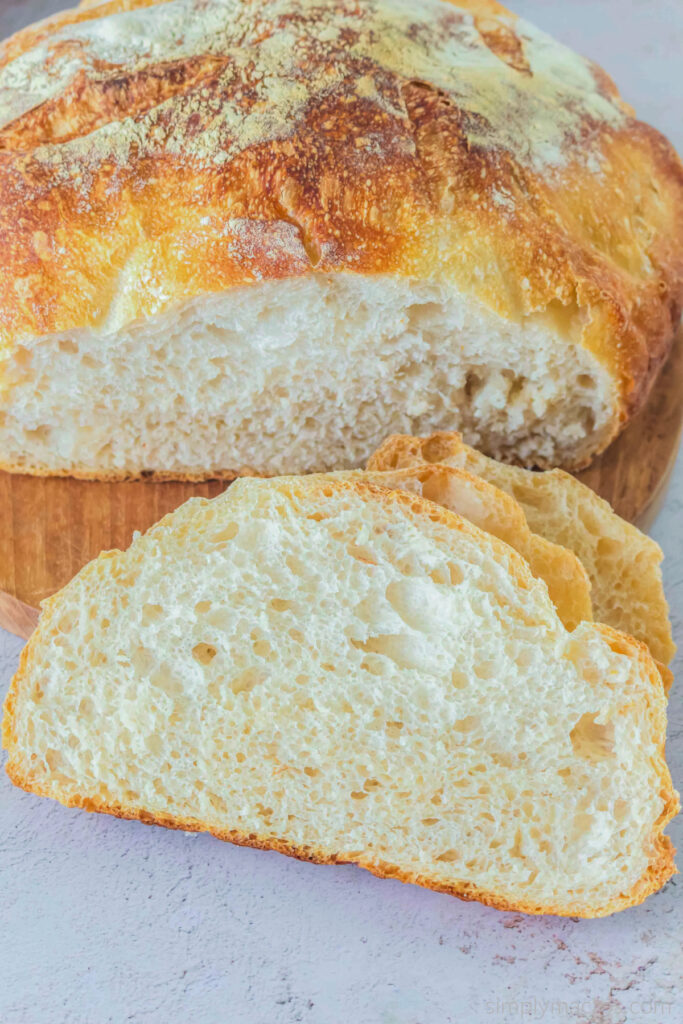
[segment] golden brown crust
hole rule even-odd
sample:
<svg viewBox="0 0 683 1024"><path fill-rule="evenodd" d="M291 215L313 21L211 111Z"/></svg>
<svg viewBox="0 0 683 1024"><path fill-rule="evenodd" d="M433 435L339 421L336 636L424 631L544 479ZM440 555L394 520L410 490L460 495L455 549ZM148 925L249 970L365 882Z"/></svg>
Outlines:
<svg viewBox="0 0 683 1024"><path fill-rule="evenodd" d="M62 804L176 829L209 832L217 838L235 844L276 851L306 861L323 864L353 863L380 877L412 883L466 900L475 900L498 909L534 914L598 917L638 904L664 884L676 871L673 845L662 829L678 811L678 802L664 758L664 739L661 748L660 774L663 809L649 838L650 862L647 870L629 891L588 912L580 905L543 904L512 899L495 892L482 890L470 883L445 884L385 862L350 853L325 851L317 846L299 847L283 838L223 829L209 822L154 813L136 806L105 802L80 794L66 796L56 794L20 768L18 753L19 740L15 727L16 704L21 687L30 678L30 653L37 644L50 643L58 628L54 622L61 598L73 582L66 589L45 602L38 628L22 653L19 668L12 681L5 701L2 728L3 745L9 754L6 770L13 783L29 792L58 799ZM455 514L419 496L401 491L391 491L366 481L320 477L308 478L282 478L280 486L291 489L293 495L303 495L305 487L316 486L325 494L346 491L369 494L381 502L402 504L415 513L477 538L505 560L508 570L520 586L533 585L531 572L522 558L500 540L485 533ZM597 625L613 649L639 661L652 694L650 713L659 735L665 737L666 725L661 697L662 681L646 645L606 626ZM116 556L117 552L105 552L81 571L96 576L103 561ZM173 516L168 516L152 530L168 529Z"/></svg>
<svg viewBox="0 0 683 1024"><path fill-rule="evenodd" d="M678 810L675 794L671 791L656 834L653 838L653 852L648 870L630 891L587 913L581 905L559 905L514 900L465 882L451 885L433 881L428 876L406 871L392 864L343 853L330 854L315 846L300 847L281 838L218 828L189 818L180 818L164 814L154 814L142 808L108 805L89 798L76 796L68 800L59 800L66 807L79 807L90 812L104 813L123 819L140 821L145 824L193 832L208 832L216 838L236 845L277 852L303 861L324 865L354 864L381 878L390 878L453 896L466 901L476 901L496 909L538 915L552 915L589 918L601 917L638 904L663 886L677 871L674 861L675 850L669 838L661 834L662 829ZM7 763L7 775L16 786L36 795L54 798L54 794L45 792L26 780L12 763Z"/></svg>
<svg viewBox="0 0 683 1024"><path fill-rule="evenodd" d="M318 273L349 272L439 278L510 319L540 312L560 321L573 340L597 356L618 383L614 416L601 448L642 403L669 349L683 301L683 168L670 146L655 130L634 119L604 72L556 45L547 60L541 35L493 2L424 0L409 21L383 0L254 0L220 19L216 2L113 0L100 6L78 8L18 34L3 46L0 61L20 82L0 111L0 235L6 260L0 286L0 347L13 347L20 339L85 327L106 330L161 312L193 297L260 280ZM144 56L130 43L96 41L88 26L114 17L137 20L157 48ZM194 45L185 39L183 25L208 25ZM457 67L466 51L471 70Z"/></svg>

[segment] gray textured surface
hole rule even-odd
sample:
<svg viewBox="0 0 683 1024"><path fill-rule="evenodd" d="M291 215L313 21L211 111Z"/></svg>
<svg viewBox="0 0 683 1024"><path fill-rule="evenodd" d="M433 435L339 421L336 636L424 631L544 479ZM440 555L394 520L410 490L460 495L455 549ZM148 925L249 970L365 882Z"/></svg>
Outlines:
<svg viewBox="0 0 683 1024"><path fill-rule="evenodd" d="M0 903L3 913L0 1024L186 1024L292 1024L297 1021L313 1024L466 1024L534 1020L605 1024L678 1024L683 1018L680 884L675 881L641 907L604 920L585 922L505 914L392 882L382 882L357 869L307 866L274 854L235 848L214 840L71 811L22 793L0 778ZM683 4L680 0L518 0L518 11L607 66L641 116L665 130L682 152ZM666 551L665 576L677 640L683 647L683 458L679 460L668 500L652 532ZM0 36L60 6L34 0L0 0ZM672 696L668 752L676 783L683 787L683 723L680 681ZM3 692L19 658L20 642L0 632L0 686ZM683 848L683 821L669 829L677 845ZM678 657L677 674L683 680L683 658Z"/></svg>

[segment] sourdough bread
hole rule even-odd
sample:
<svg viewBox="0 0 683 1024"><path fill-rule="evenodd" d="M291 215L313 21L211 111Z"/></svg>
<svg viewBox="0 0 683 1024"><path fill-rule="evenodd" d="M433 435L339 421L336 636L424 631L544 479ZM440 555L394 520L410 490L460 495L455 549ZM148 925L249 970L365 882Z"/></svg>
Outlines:
<svg viewBox="0 0 683 1024"><path fill-rule="evenodd" d="M544 587L513 548L423 498L356 480L294 478L240 481L214 501L192 499L125 551L104 553L47 604L7 697L3 729L10 776L17 785L68 804L177 828L209 831L221 838L326 863L353 862L371 871L507 909L584 916L604 915L642 901L674 872L671 843L662 833L677 804L664 758L665 696L647 647L602 625L582 623L571 633L564 628Z"/></svg>
<svg viewBox="0 0 683 1024"><path fill-rule="evenodd" d="M670 346L683 298L683 169L665 138L635 118L603 71L490 0L112 0L61 14L15 35L0 49L0 215L4 260L0 286L0 466L18 471L109 478L135 476L208 477L350 468L362 464L389 432L419 433L454 427L490 455L531 465L580 466L605 447L644 400Z"/></svg>

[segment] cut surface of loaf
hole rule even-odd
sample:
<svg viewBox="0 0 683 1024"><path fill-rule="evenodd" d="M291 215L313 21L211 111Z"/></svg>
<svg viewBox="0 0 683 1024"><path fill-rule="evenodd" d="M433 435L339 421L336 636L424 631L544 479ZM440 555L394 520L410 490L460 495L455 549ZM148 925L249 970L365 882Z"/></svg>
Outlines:
<svg viewBox="0 0 683 1024"><path fill-rule="evenodd" d="M383 472L358 471L350 474L334 474L337 478L361 479L388 489L398 489L419 495L463 517L479 528L510 545L526 560L532 573L547 584L550 597L565 627L571 631L582 621L592 621L591 584L583 565L572 551L533 533L529 528L522 508L512 496L482 478L452 466L425 464Z"/></svg>
<svg viewBox="0 0 683 1024"><path fill-rule="evenodd" d="M3 729L10 777L21 787L72 805L186 829L209 830L221 838L326 863L353 862L374 872L501 907L531 912L595 916L633 905L661 886L674 870L671 844L662 831L677 805L664 757L665 697L653 662L645 646L604 626L582 623L570 634L562 625L546 591L518 554L505 544L423 498L363 482L314 477L240 481L213 502L194 498L122 552L104 553L47 604L7 697Z"/></svg>
<svg viewBox="0 0 683 1024"><path fill-rule="evenodd" d="M391 431L418 432L457 420L473 442L499 452L499 438L513 438L522 458L544 449L550 459L553 445L543 439L555 435L574 445L599 406L602 419L609 417L610 378L589 353L557 346L544 316L530 317L522 326L499 322L489 310L451 287L383 276L312 274L306 277L246 286L186 303L170 312L111 332L86 328L24 341L0 366L6 387L0 399L0 463L19 471L112 477L135 476L149 470L177 476L201 477L345 469L360 465ZM458 337L458 346L444 346L444 338ZM495 352L490 349L490 337L499 338Z"/></svg>
<svg viewBox="0 0 683 1024"><path fill-rule="evenodd" d="M662 551L657 543L615 513L607 502L570 475L560 470L534 472L498 462L465 444L456 432L443 432L424 437L399 436L389 437L367 463L372 471L385 471L436 463L459 467L483 478L514 497L522 508L529 526L535 533L575 552L589 575L594 618L647 643L654 657L666 667L676 652L661 574Z"/></svg>
<svg viewBox="0 0 683 1024"><path fill-rule="evenodd" d="M683 300L683 167L664 137L636 119L602 70L490 0L111 0L62 13L19 33L0 46L0 222L5 260L0 283L0 465L21 471L112 478L152 473L178 477L316 471L358 466L390 431L417 433L455 427L490 455L527 464L580 466L605 447L643 401L669 349Z"/></svg>

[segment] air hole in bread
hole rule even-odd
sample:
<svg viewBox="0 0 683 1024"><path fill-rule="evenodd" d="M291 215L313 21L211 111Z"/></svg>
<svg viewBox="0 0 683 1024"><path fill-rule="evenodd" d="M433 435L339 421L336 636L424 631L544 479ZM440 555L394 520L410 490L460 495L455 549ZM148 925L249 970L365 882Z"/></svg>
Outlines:
<svg viewBox="0 0 683 1024"><path fill-rule="evenodd" d="M143 646L139 646L133 650L131 657L131 663L135 671L139 673L143 676L147 676L150 673L156 662L155 657L150 650Z"/></svg>
<svg viewBox="0 0 683 1024"><path fill-rule="evenodd" d="M474 715L470 715L462 719L456 720L453 725L453 730L465 733L476 731L480 724L480 720L478 716Z"/></svg>
<svg viewBox="0 0 683 1024"><path fill-rule="evenodd" d="M220 543L227 542L234 539L237 535L239 531L239 525L235 522L230 522L222 529L212 536L212 541L215 543Z"/></svg>
<svg viewBox="0 0 683 1024"><path fill-rule="evenodd" d="M495 677L495 663L490 660L485 660L474 665L474 672L477 677L482 680L489 680Z"/></svg>
<svg viewBox="0 0 683 1024"><path fill-rule="evenodd" d="M585 713L579 720L570 733L571 742L575 754L592 762L599 761L614 755L614 725L610 723L601 724L596 721L597 714Z"/></svg>
<svg viewBox="0 0 683 1024"><path fill-rule="evenodd" d="M183 683L172 671L168 666L164 663L150 675L150 683L156 688L160 690L168 696L180 696L183 691Z"/></svg>
<svg viewBox="0 0 683 1024"><path fill-rule="evenodd" d="M200 615L205 614L211 609L212 605L211 601L206 600L198 602L195 606L195 612Z"/></svg>
<svg viewBox="0 0 683 1024"><path fill-rule="evenodd" d="M285 563L290 572L296 576L306 579L308 575L307 566L300 557L289 553L285 558Z"/></svg>
<svg viewBox="0 0 683 1024"><path fill-rule="evenodd" d="M216 648L209 644L202 642L200 642L193 647L192 654L196 661L203 665L208 665L215 657L217 653Z"/></svg>
<svg viewBox="0 0 683 1024"><path fill-rule="evenodd" d="M575 816L573 823L571 838L574 840L586 834L593 827L594 821L594 817L590 814L584 812Z"/></svg>
<svg viewBox="0 0 683 1024"><path fill-rule="evenodd" d="M347 545L347 552L358 561L364 564L373 566L377 564L375 556L372 550L368 546L352 542Z"/></svg>
<svg viewBox="0 0 683 1024"><path fill-rule="evenodd" d="M265 681L267 674L264 670L251 666L243 671L235 678L230 682L230 688L235 695L243 693L249 693L256 686Z"/></svg>
<svg viewBox="0 0 683 1024"><path fill-rule="evenodd" d="M442 612L442 598L440 592L435 592L433 587L427 585L422 581L411 579L395 580L386 587L385 594L388 602L396 613L410 628L425 634L429 634L433 632Z"/></svg>
<svg viewBox="0 0 683 1024"><path fill-rule="evenodd" d="M450 579L450 583L453 585L461 584L464 580L464 573L461 568L454 563L450 562L448 566Z"/></svg>
<svg viewBox="0 0 683 1024"><path fill-rule="evenodd" d="M458 854L456 850L450 849L444 852L436 857L436 861L447 862L455 862L458 858Z"/></svg>
<svg viewBox="0 0 683 1024"><path fill-rule="evenodd" d="M386 734L392 738L396 738L400 737L402 730L404 726L403 722L397 721L390 721L386 723Z"/></svg>
<svg viewBox="0 0 683 1024"><path fill-rule="evenodd" d="M158 733L152 732L145 737L145 746L149 753L153 754L155 756L159 756L163 753L164 743L162 736Z"/></svg>
<svg viewBox="0 0 683 1024"><path fill-rule="evenodd" d="M63 759L61 754L57 751L53 749L47 749L45 753L45 759L51 771L59 770L63 765Z"/></svg>
<svg viewBox="0 0 683 1024"><path fill-rule="evenodd" d="M360 668L375 676L382 676L385 671L386 665L382 658L376 655L370 654L361 661Z"/></svg>
<svg viewBox="0 0 683 1024"><path fill-rule="evenodd" d="M142 608L142 624L145 626L157 621L163 616L163 608L160 604L145 603Z"/></svg>
<svg viewBox="0 0 683 1024"><path fill-rule="evenodd" d="M222 814L227 814L228 808L226 802L215 794L209 794L209 802L214 810Z"/></svg>
<svg viewBox="0 0 683 1024"><path fill-rule="evenodd" d="M622 539L611 538L603 536L597 540L597 552L599 557L607 559L612 559L617 560L624 553L624 544Z"/></svg>
<svg viewBox="0 0 683 1024"><path fill-rule="evenodd" d="M259 637L253 640L252 647L253 652L259 657L261 657L268 661L273 661L275 658L275 653L270 643L262 637Z"/></svg>
<svg viewBox="0 0 683 1024"><path fill-rule="evenodd" d="M296 603L289 600L279 598L275 598L270 601L270 607L275 611L281 612L296 609Z"/></svg>
<svg viewBox="0 0 683 1024"><path fill-rule="evenodd" d="M615 819L619 822L623 821L628 817L629 811L629 805L627 801L622 799L616 799L613 810Z"/></svg>
<svg viewBox="0 0 683 1024"><path fill-rule="evenodd" d="M85 697L80 700L78 707L78 717L87 720L92 719L95 714L95 706L90 697Z"/></svg>
<svg viewBox="0 0 683 1024"><path fill-rule="evenodd" d="M381 634L362 641L358 639L350 638L350 643L357 649L369 653L379 654L394 662L399 668L408 669L424 669L423 645L418 643L416 638L401 634Z"/></svg>

